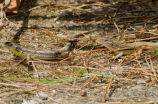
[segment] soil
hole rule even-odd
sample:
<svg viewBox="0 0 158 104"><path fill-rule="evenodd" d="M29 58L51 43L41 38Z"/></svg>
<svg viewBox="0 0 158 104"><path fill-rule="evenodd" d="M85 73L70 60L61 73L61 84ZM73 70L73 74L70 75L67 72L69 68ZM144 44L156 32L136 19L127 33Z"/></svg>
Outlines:
<svg viewBox="0 0 158 104"><path fill-rule="evenodd" d="M22 0L22 2L18 15L13 17L9 17L10 24L1 30L0 35L0 99L0 103L5 104L80 104L119 103L157 103L158 99L158 84L157 80L158 58L157 54L151 50L143 53L139 56L133 55L124 56L117 59L112 59L115 54L102 45L96 42L98 37L112 36L123 43L126 43L145 40L149 42L157 42L157 15L158 2L150 1L146 0L142 1L132 0L128 1L122 0L98 0L97 2L93 0ZM84 35L79 38L74 49L70 52L70 56L68 60L58 59L54 59L53 61L35 60L27 60L23 61L7 50L4 44L7 42L11 42L22 46L28 48L36 49L40 46L42 46L42 50L61 49L74 35L83 33ZM84 34L86 32L93 29L97 30L88 34ZM84 69L83 76L80 75ZM103 75L100 78L99 75ZM108 91L109 84L110 86Z"/></svg>

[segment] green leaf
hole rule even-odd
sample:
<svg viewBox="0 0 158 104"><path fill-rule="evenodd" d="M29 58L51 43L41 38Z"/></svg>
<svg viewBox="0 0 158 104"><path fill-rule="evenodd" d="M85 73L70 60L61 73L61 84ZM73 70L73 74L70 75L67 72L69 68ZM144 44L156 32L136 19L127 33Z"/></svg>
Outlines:
<svg viewBox="0 0 158 104"><path fill-rule="evenodd" d="M144 53L146 53L150 51L151 50L148 50L144 51Z"/></svg>
<svg viewBox="0 0 158 104"><path fill-rule="evenodd" d="M90 78L95 77L93 76L100 77L107 78L111 78L111 76L109 75L102 74L98 74L88 73L90 74L86 74L82 75L82 78L86 78L84 77L88 78L86 77ZM97 75L98 76L96 76L96 75Z"/></svg>
<svg viewBox="0 0 158 104"><path fill-rule="evenodd" d="M77 74L82 75L86 72L85 71L84 69L80 69L77 73Z"/></svg>
<svg viewBox="0 0 158 104"><path fill-rule="evenodd" d="M155 52L156 55L158 55L158 52Z"/></svg>
<svg viewBox="0 0 158 104"><path fill-rule="evenodd" d="M131 60L131 58L126 58L126 60Z"/></svg>

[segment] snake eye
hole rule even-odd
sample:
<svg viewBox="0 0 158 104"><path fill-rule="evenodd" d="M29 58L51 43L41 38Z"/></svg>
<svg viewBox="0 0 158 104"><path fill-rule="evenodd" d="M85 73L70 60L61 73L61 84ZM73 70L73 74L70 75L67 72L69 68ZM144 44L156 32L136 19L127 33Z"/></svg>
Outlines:
<svg viewBox="0 0 158 104"><path fill-rule="evenodd" d="M10 47L14 45L10 42L6 42L5 45L10 46Z"/></svg>

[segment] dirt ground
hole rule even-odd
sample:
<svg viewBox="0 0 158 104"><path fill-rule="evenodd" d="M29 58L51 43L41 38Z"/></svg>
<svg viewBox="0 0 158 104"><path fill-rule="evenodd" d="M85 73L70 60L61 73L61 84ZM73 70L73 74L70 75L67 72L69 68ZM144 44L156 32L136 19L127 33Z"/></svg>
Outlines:
<svg viewBox="0 0 158 104"><path fill-rule="evenodd" d="M142 53L138 57L134 54L121 57L117 59L111 59L116 55L108 50L103 44L96 42L97 38L110 36L114 36L115 39L121 41L122 44L139 41L157 42L158 34L157 30L158 16L157 12L158 6L158 1L146 0L142 1L132 0L125 1L125 0L67 0L23 0L18 15L13 17L9 17L10 25L1 30L0 35L0 104L77 104L96 104L100 103L102 104L107 103L111 104L136 103L158 103L158 84L157 80L158 60L157 52L155 49ZM42 45L42 50L60 49L60 48L65 46L68 41L77 34L83 34L83 36L79 38L74 48L70 53L68 58L63 58L53 59L52 61L38 60L25 60L19 59L3 45L8 42L19 44L23 47L35 49ZM88 34L83 33L96 29Z"/></svg>

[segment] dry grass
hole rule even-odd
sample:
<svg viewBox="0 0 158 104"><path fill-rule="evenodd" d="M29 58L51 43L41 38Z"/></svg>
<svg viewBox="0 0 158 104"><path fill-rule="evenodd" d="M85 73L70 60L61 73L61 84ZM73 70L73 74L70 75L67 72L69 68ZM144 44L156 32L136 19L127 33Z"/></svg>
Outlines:
<svg viewBox="0 0 158 104"><path fill-rule="evenodd" d="M108 51L108 49L100 45L95 41L98 37L111 36L115 36L116 40L126 43L144 40L157 42L157 2L153 3L146 0L144 1L132 1L122 2L122 0L116 2L107 0L95 2L94 1L86 2L85 1L80 4L71 3L67 4L60 3L54 4L53 2L49 3L51 0L43 3L39 5L40 0L37 0L36 5L32 3L27 9L22 6L19 15L10 19L14 24L11 25L2 30L0 35L1 41L1 49L0 71L1 75L0 80L0 97L2 97L1 103L10 103L12 100L6 100L7 97L15 99L18 103L23 101L19 100L20 96L24 99L34 100L35 101L49 103L94 103L107 102L111 103L118 102L156 102L158 97L157 92L157 67L158 57L156 52L151 51L143 53L138 57L135 54L124 56L118 59L111 59L115 54ZM69 39L75 35L81 33L85 35L79 38L79 40L75 48L71 53L69 57L53 61L35 60L26 60L26 58L19 60L15 60L11 52L8 52L3 45L4 43L9 41L14 42L19 42L21 46L37 49L38 45L42 45L44 50L51 49L59 49L65 45ZM88 34L83 33L93 29L97 30ZM27 11L29 14L23 14L23 11ZM34 70L29 72L30 67ZM26 4L25 0L22 5ZM19 24L15 27L15 23ZM31 62L31 66L28 66ZM25 17L28 18L21 19Z"/></svg>

